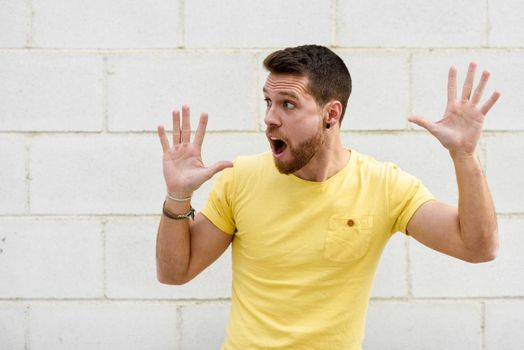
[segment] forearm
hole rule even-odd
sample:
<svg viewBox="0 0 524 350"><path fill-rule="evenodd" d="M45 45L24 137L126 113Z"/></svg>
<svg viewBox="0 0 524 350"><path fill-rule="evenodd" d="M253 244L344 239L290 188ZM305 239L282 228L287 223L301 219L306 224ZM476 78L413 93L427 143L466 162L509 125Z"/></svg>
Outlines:
<svg viewBox="0 0 524 350"><path fill-rule="evenodd" d="M481 259L489 260L495 257L498 245L497 221L496 214L491 195L479 161L476 153L471 155L457 154L451 153L455 169L458 187L459 197L459 202L458 207L461 239L468 250L475 253Z"/></svg>
<svg viewBox="0 0 524 350"><path fill-rule="evenodd" d="M179 220L174 220L162 215L160 222L157 236L156 249L157 277L160 282L170 284L178 284L183 282L189 266L191 246L189 219ZM190 208L190 202L175 202L168 199L165 204L168 211L175 214L182 214L187 212Z"/></svg>

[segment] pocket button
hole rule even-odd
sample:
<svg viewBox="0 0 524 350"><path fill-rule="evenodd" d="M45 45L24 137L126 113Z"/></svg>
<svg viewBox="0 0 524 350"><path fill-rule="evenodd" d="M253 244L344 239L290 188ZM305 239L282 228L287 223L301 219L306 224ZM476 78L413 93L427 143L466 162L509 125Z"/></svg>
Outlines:
<svg viewBox="0 0 524 350"><path fill-rule="evenodd" d="M354 224L354 220L350 219L348 220L347 221L347 226L351 227L354 226L355 222Z"/></svg>

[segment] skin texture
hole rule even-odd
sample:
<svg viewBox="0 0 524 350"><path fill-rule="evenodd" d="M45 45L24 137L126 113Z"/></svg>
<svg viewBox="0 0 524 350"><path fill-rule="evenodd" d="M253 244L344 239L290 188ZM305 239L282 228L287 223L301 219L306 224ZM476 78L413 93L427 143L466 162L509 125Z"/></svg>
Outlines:
<svg viewBox="0 0 524 350"><path fill-rule="evenodd" d="M491 196L476 153L485 117L500 95L498 91L494 92L486 102L478 107L490 73L484 72L477 87L473 92L473 86L476 64L471 63L461 96L457 98L456 79L456 70L453 66L449 71L448 90L448 103L442 120L432 122L419 116L409 117L410 121L423 127L436 137L449 152L455 167L459 192L459 204L458 208L436 201L430 201L422 205L411 218L407 230L410 235L427 246L448 255L470 262L481 262L495 259L498 247L498 239L496 215ZM320 107L308 92L308 78L303 76L270 74L263 89L267 108L265 116L266 132L270 146L274 138L282 139L288 146L280 154L273 149L274 162L281 171L311 181L324 181L340 171L348 162L351 155L341 143L339 122L343 105L339 101L333 100ZM234 237L221 231L199 212L193 220L172 220L162 216L157 237L157 275L160 282L168 284L183 284L192 279L219 257L228 247ZM163 170L167 191L179 198L188 197L206 181L219 171L234 165L229 161L221 161L207 168L201 160L201 150L208 118L207 114L202 114L192 143L190 139L189 106L182 106L182 121L178 110L173 112L173 130L171 146L163 126L158 126L158 133L163 152ZM190 201L180 202L166 199L166 209L175 214L186 213L190 207Z"/></svg>

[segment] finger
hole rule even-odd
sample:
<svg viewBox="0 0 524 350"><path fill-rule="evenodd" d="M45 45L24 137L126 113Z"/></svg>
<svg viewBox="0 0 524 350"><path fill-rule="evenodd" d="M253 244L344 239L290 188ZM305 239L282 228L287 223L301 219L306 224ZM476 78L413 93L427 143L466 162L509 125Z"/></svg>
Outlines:
<svg viewBox="0 0 524 350"><path fill-rule="evenodd" d="M456 98L456 79L457 71L455 66L451 66L448 73L448 101L454 101Z"/></svg>
<svg viewBox="0 0 524 350"><path fill-rule="evenodd" d="M476 105L477 104L478 104L481 98L488 80L490 75L488 71L483 71L480 81L472 96L472 103Z"/></svg>
<svg viewBox="0 0 524 350"><path fill-rule="evenodd" d="M432 134L435 134L437 128L437 124L429 121L419 116L412 116L407 119L411 122L422 127L427 130Z"/></svg>
<svg viewBox="0 0 524 350"><path fill-rule="evenodd" d="M474 77L476 69L477 66L475 62L471 62L469 65L468 72L463 86L462 95L462 100L467 101L470 99L471 93L473 86Z"/></svg>
<svg viewBox="0 0 524 350"><path fill-rule="evenodd" d="M220 161L207 168L207 179L209 179L214 175L219 172L227 168L233 167L233 163L229 161Z"/></svg>
<svg viewBox="0 0 524 350"><path fill-rule="evenodd" d="M483 113L485 116L497 101L501 95L500 91L496 90L484 104L481 108L482 115Z"/></svg>
<svg viewBox="0 0 524 350"><path fill-rule="evenodd" d="M208 114L206 113L202 113L200 119L194 138L194 143L200 146L202 145L206 130L206 128L208 120Z"/></svg>
<svg viewBox="0 0 524 350"><path fill-rule="evenodd" d="M165 132L164 126L163 125L159 125L157 128L157 132L159 136L160 141L163 151L164 152L168 151L170 147L169 146L169 142Z"/></svg>
<svg viewBox="0 0 524 350"><path fill-rule="evenodd" d="M181 138L181 142L184 143L189 143L190 139L191 128L190 127L190 110L189 106L185 105L182 108L182 123Z"/></svg>
<svg viewBox="0 0 524 350"><path fill-rule="evenodd" d="M180 110L176 110L172 112L173 132L173 144L179 144L181 141L180 119Z"/></svg>

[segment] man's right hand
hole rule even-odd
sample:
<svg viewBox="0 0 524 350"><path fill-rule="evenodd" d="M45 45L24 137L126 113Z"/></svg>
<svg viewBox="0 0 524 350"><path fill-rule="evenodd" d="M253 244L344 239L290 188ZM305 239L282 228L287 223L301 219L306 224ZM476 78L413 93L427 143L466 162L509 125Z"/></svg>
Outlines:
<svg viewBox="0 0 524 350"><path fill-rule="evenodd" d="M158 126L158 133L163 150L163 173L167 188L168 193L179 198L184 198L188 197L206 181L210 179L213 175L226 168L233 166L233 163L228 161L220 161L209 167L205 167L202 161L201 154L201 149L206 130L208 118L207 113L201 113L199 124L194 137L193 143L190 143L191 130L190 125L190 111L189 106L185 105L182 108L182 123L180 127L180 111L176 110L172 112L173 122L173 144L171 148L163 125Z"/></svg>

